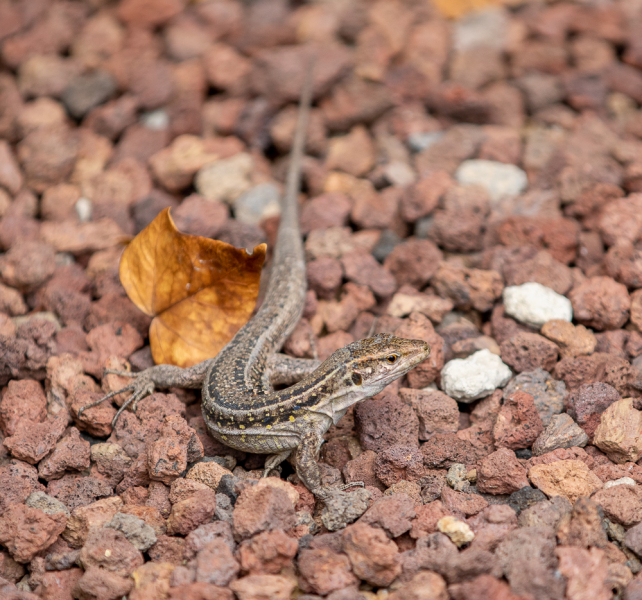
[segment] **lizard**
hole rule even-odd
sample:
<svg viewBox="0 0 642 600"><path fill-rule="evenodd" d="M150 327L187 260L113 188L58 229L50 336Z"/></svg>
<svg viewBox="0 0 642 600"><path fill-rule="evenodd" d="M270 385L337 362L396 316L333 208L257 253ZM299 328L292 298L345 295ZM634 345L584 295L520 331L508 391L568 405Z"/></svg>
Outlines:
<svg viewBox="0 0 642 600"><path fill-rule="evenodd" d="M123 392L132 393L113 418L114 424L123 410L131 404L134 411L139 400L159 388L201 388L203 417L210 434L225 445L245 452L270 454L265 463L264 476L286 459L290 459L300 480L319 499L326 500L333 491L322 483L317 457L325 432L343 416L351 405L377 394L387 385L405 374L429 356L430 346L422 340L410 340L383 333L354 342L336 351L321 364L318 360L293 358L279 353L283 344L298 323L303 311L307 286L304 250L298 219L298 200L308 118L312 99L312 82L309 74L301 93L298 118L293 140L269 282L263 303L252 319L246 323L216 356L187 369L169 365L157 365L140 372L106 370L105 372L135 378L133 383L82 408L79 413ZM277 391L272 387L278 384L291 386Z"/></svg>

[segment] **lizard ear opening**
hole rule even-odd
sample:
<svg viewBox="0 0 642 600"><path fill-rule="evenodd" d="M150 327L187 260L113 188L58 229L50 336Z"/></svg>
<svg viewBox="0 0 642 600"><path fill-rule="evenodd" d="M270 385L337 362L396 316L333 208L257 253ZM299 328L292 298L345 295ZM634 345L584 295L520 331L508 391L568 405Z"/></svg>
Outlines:
<svg viewBox="0 0 642 600"><path fill-rule="evenodd" d="M358 373L353 373L352 376L352 381L355 385L360 386L362 383L362 376Z"/></svg>

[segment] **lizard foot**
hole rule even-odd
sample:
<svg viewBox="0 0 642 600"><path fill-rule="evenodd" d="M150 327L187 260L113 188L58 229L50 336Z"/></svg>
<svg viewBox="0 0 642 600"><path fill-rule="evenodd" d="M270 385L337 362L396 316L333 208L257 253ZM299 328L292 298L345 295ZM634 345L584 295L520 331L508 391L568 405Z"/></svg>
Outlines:
<svg viewBox="0 0 642 600"><path fill-rule="evenodd" d="M78 418L86 410L99 405L122 393L126 393L130 392L132 393L118 410L111 422L114 427L121 413L131 405L135 413L139 401L145 397L152 394L155 391L156 385L152 371L155 367L154 367L138 373L134 373L127 371L105 370L105 374L114 374L136 379L133 383L121 389L112 392L93 402L82 407L78 411Z"/></svg>

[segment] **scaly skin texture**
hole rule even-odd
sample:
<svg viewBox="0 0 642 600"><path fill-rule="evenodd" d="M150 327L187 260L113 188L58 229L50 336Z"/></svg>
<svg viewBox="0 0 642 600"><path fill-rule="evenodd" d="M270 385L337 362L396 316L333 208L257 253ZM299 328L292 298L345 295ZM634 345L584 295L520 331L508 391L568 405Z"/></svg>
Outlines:
<svg viewBox="0 0 642 600"><path fill-rule="evenodd" d="M204 419L212 436L229 446L247 452L272 454L265 464L265 474L290 456L300 480L320 499L328 498L332 491L322 487L317 457L323 436L332 423L337 423L351 405L374 395L428 357L430 349L424 341L398 338L388 334L382 334L355 342L337 351L324 362L286 357L277 353L300 319L305 300L306 277L303 247L298 222L297 200L308 115L311 98L311 85L309 81L303 91L268 289L261 308L216 357L187 369L160 364L137 374L118 373L137 377L132 385L106 397L102 401L122 391L131 391L132 395L121 411L129 404L134 403L157 388L181 387L190 388L202 387L202 404ZM296 383L286 390L274 391L272 384L277 383Z"/></svg>

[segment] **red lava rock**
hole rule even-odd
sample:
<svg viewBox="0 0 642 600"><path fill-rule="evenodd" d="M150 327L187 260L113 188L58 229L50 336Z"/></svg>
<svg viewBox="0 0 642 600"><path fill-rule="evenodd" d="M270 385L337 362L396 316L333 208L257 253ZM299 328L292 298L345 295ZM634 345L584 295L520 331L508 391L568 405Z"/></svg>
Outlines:
<svg viewBox="0 0 642 600"><path fill-rule="evenodd" d="M416 507L416 519L413 520L410 535L413 539L418 539L438 531L437 523L443 517L452 515L452 512L445 508L440 500L436 500L426 504Z"/></svg>
<svg viewBox="0 0 642 600"><path fill-rule="evenodd" d="M343 272L339 261L330 257L321 257L313 261L307 263L306 268L309 288L315 291L319 298L330 299L334 298L336 292L341 284L343 277Z"/></svg>
<svg viewBox="0 0 642 600"><path fill-rule="evenodd" d="M30 291L41 285L52 276L55 270L54 251L50 245L39 241L27 241L12 244L10 248L0 261L0 274L5 284L20 290Z"/></svg>
<svg viewBox="0 0 642 600"><path fill-rule="evenodd" d="M454 464L460 463L465 464L475 464L479 458L477 449L473 446L471 442L463 439L454 434L435 434L426 443L421 446L421 451L424 456L424 464L429 468L448 468Z"/></svg>
<svg viewBox="0 0 642 600"><path fill-rule="evenodd" d="M227 544L222 539L214 539L205 546L196 556L196 581L199 582L211 583L215 585L226 586L236 577L240 570L240 565L236 560Z"/></svg>
<svg viewBox="0 0 642 600"><path fill-rule="evenodd" d="M444 171L437 171L427 175L405 189L401 197L400 209L402 217L409 222L413 222L430 214L437 206L440 199L449 188L454 185L454 182L448 173Z"/></svg>
<svg viewBox="0 0 642 600"><path fill-rule="evenodd" d="M354 573L359 577L374 585L385 586L389 585L401 572L400 559L397 546L393 541L388 539L384 532L365 524L357 523L347 527L342 534L344 549L350 560Z"/></svg>
<svg viewBox="0 0 642 600"><path fill-rule="evenodd" d="M505 402L500 411L493 430L496 445L514 450L529 447L542 432L544 428L540 417L535 407L532 395L523 392L514 392Z"/></svg>
<svg viewBox="0 0 642 600"><path fill-rule="evenodd" d="M401 493L396 493L390 496L385 496L375 501L359 520L359 522L380 527L390 534L395 539L410 530L412 526L412 521L416 515L414 508L414 502L407 494Z"/></svg>
<svg viewBox="0 0 642 600"><path fill-rule="evenodd" d="M349 214L350 216L351 203L349 198L344 194L340 192L330 192L308 200L301 209L301 233L306 234L315 229L325 229L328 227L340 227L347 224Z"/></svg>
<svg viewBox="0 0 642 600"><path fill-rule="evenodd" d="M133 546L122 533L113 529L103 528L90 531L86 541L81 550L79 559L83 566L87 570L92 567L99 567L123 577L128 577L135 570L144 564L143 554Z"/></svg>
<svg viewBox="0 0 642 600"><path fill-rule="evenodd" d="M66 469L81 471L90 467L90 445L88 441L81 439L79 430L72 426L68 432L57 444L52 453L39 464L39 476L46 480L55 479L63 476Z"/></svg>
<svg viewBox="0 0 642 600"><path fill-rule="evenodd" d="M509 340L505 341L501 344L501 357L504 362L513 368L516 372L530 371L540 368L550 371L555 367L559 353L559 349L556 344L537 334L520 332L518 333Z"/></svg>
<svg viewBox="0 0 642 600"><path fill-rule="evenodd" d="M401 481L401 480L416 481L422 477L424 471L423 462L423 456L417 446L397 444L379 452L375 460L375 475L387 488Z"/></svg>
<svg viewBox="0 0 642 600"><path fill-rule="evenodd" d="M472 516L478 513L488 506L488 502L479 494L473 494L455 491L446 485L442 488L441 497L441 501L445 509L451 514L460 514L467 517Z"/></svg>
<svg viewBox="0 0 642 600"><path fill-rule="evenodd" d="M513 594L508 584L501 580L487 574L482 574L475 578L460 584L456 584L449 586L448 591L454 600L482 600L486 598L492 598L496 600L521 600L525 597Z"/></svg>
<svg viewBox="0 0 642 600"><path fill-rule="evenodd" d="M79 506L84 506L93 502L99 498L112 495L113 490L107 482L83 475L75 474L65 474L61 479L49 481L47 488L47 493L61 501L71 510Z"/></svg>
<svg viewBox="0 0 642 600"><path fill-rule="evenodd" d="M599 276L590 278L573 289L569 296L573 306L574 317L581 323L598 330L617 329L623 326L628 319L631 302L629 295L625 286L608 277Z"/></svg>
<svg viewBox="0 0 642 600"><path fill-rule="evenodd" d="M169 484L181 474L187 467L188 463L195 462L203 457L203 447L196 433L182 417L176 416L165 417L165 422L160 431L159 439L148 446L147 455L149 474L150 478Z"/></svg>
<svg viewBox="0 0 642 600"><path fill-rule="evenodd" d="M433 242L422 239L410 238L395 247L385 260L384 265L396 278L398 286L409 285L417 288L421 288L426 285L436 272L442 257L441 252Z"/></svg>
<svg viewBox="0 0 642 600"><path fill-rule="evenodd" d="M571 511L563 515L557 527L557 534L560 544L566 546L575 546L585 548L592 546L603 548L608 544L608 539L602 524L602 519L598 505L587 497L581 497L576 502Z"/></svg>
<svg viewBox="0 0 642 600"><path fill-rule="evenodd" d="M612 596L612 589L607 580L608 576L608 562L604 550L597 548L588 549L569 547L557 547L556 556L560 559L558 568L561 574L567 578L567 597L579 597L586 594L593 598L602 598L606 599Z"/></svg>
<svg viewBox="0 0 642 600"><path fill-rule="evenodd" d="M642 498L640 494L637 490L637 486L621 485L617 485L606 489L602 489L593 494L591 499L596 503L601 506L606 517L610 520L620 524L627 528L637 524L642 521Z"/></svg>
<svg viewBox="0 0 642 600"><path fill-rule="evenodd" d="M451 298L457 307L465 310L473 308L481 312L485 312L491 309L494 303L501 295L503 288L501 277L498 272L475 269L467 269L455 266L448 263L442 263L431 282L438 294L443 297Z"/></svg>
<svg viewBox="0 0 642 600"><path fill-rule="evenodd" d="M4 439L3 443L12 456L25 461L31 464L36 464L52 450L58 440L62 435L66 427L66 418L61 416L41 423L35 423L24 420L19 421L15 434Z"/></svg>
<svg viewBox="0 0 642 600"><path fill-rule="evenodd" d="M382 491L385 487L375 475L375 462L377 456L375 452L370 450L365 450L352 460L349 460L345 465L342 470L343 475L346 482L362 482L366 486L379 487Z"/></svg>
<svg viewBox="0 0 642 600"><path fill-rule="evenodd" d="M298 545L297 541L280 530L261 532L249 540L244 541L239 547L238 554L242 570L251 573L265 573L278 574L283 569L292 565L292 561L298 550Z"/></svg>
<svg viewBox="0 0 642 600"><path fill-rule="evenodd" d="M343 255L341 262L347 279L361 285L367 286L372 290L374 294L380 297L389 297L395 292L398 286L393 276L388 269L378 263L372 255L362 250L357 250Z"/></svg>
<svg viewBox="0 0 642 600"><path fill-rule="evenodd" d="M429 357L408 373L407 377L409 386L413 388L423 388L436 380L444 364L444 346L443 339L435 331L429 319L423 315L418 313L412 313L409 318L403 321L399 327L395 328L394 332L396 336L412 339L420 339L426 341L430 346L431 351Z"/></svg>
<svg viewBox="0 0 642 600"><path fill-rule="evenodd" d="M294 527L296 520L294 509L292 502L285 491L271 486L262 486L260 487L249 487L242 491L237 500L234 510L234 531L240 538L246 538L267 530L280 529L287 531Z"/></svg>
<svg viewBox="0 0 642 600"><path fill-rule="evenodd" d="M516 458L515 454L511 449L505 448L499 448L497 451L490 454L479 462L477 470L477 488L481 493L498 494L510 494L530 485L526 476L527 471Z"/></svg>
<svg viewBox="0 0 642 600"><path fill-rule="evenodd" d="M28 563L36 554L52 545L65 528L67 519L64 513L57 513L52 515L46 514L40 510L28 507L22 504L12 504L0 517L0 543L5 546L15 560L22 563Z"/></svg>
<svg viewBox="0 0 642 600"><path fill-rule="evenodd" d="M398 392L401 400L411 405L419 418L419 440L427 440L435 433L453 433L458 430L459 420L459 410L456 401L439 391L435 390L419 390L407 388L403 388Z"/></svg>
<svg viewBox="0 0 642 600"><path fill-rule="evenodd" d="M174 504L170 515L168 519L168 533L186 535L201 525L211 520L216 509L216 494L211 489L207 488L198 491L188 498L180 501Z"/></svg>
<svg viewBox="0 0 642 600"><path fill-rule="evenodd" d="M382 451L394 444L417 446L419 425L417 416L411 407L401 402L397 396L384 392L381 396L360 402L354 409L355 423L355 429L363 448L377 452Z"/></svg>
<svg viewBox="0 0 642 600"><path fill-rule="evenodd" d="M36 380L23 380L21 381L9 381L0 401L0 416L3 434L11 436L16 432L20 420L25 419L32 422L42 423L46 418L47 401L41 386Z"/></svg>
<svg viewBox="0 0 642 600"><path fill-rule="evenodd" d="M106 569L93 566L89 566L77 582L73 591L74 597L81 599L85 599L94 598L101 599L106 597L111 598L115 598L126 595L130 592L134 584L132 580L128 577L123 577Z"/></svg>
<svg viewBox="0 0 642 600"><path fill-rule="evenodd" d="M183 555L185 542L183 538L167 536L168 535L158 535L156 543L147 551L152 561L163 563L169 563L177 566L183 564Z"/></svg>
<svg viewBox="0 0 642 600"><path fill-rule="evenodd" d="M303 549L299 554L298 565L301 576L300 585L304 591L325 595L335 591L344 589L358 584L358 580L352 572L351 563L345 554L335 552L328 548Z"/></svg>
<svg viewBox="0 0 642 600"><path fill-rule="evenodd" d="M509 532L496 551L496 555L510 584L513 593L540 599L551 598L556 598L560 600L564 597L564 582L558 580L555 575L557 560L554 554L555 548L555 532L550 528L542 526L519 528Z"/></svg>
<svg viewBox="0 0 642 600"><path fill-rule="evenodd" d="M187 584L169 588L169 594L168 599L173 600L233 600L234 596L233 592L229 589L201 582Z"/></svg>
<svg viewBox="0 0 642 600"><path fill-rule="evenodd" d="M231 524L224 521L214 521L200 526L188 534L185 539L184 556L185 560L191 560L206 546L212 541L216 539L222 539L227 544L231 551L235 551L235 546Z"/></svg>

